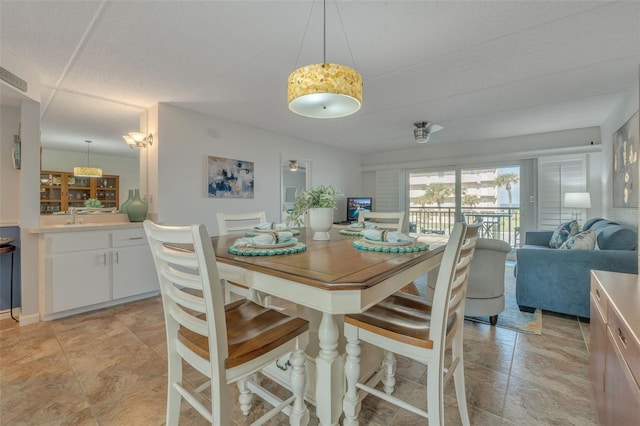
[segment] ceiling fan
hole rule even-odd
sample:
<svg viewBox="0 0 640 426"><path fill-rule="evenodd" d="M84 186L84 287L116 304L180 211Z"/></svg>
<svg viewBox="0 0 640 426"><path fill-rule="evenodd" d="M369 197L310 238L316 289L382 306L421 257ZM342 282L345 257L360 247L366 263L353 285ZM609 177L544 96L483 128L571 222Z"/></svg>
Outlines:
<svg viewBox="0 0 640 426"><path fill-rule="evenodd" d="M443 126L436 124L434 124L428 121L415 122L414 125L415 127L414 132L415 139L417 143L424 143L428 142L431 134L432 133L442 130Z"/></svg>

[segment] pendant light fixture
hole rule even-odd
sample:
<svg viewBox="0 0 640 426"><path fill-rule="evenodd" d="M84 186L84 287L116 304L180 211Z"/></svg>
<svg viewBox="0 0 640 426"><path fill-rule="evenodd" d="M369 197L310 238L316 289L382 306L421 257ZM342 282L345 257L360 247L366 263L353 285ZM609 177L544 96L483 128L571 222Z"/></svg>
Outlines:
<svg viewBox="0 0 640 426"><path fill-rule="evenodd" d="M327 63L326 58L326 0L323 0L323 63L304 66L293 71L289 76L287 94L289 109L296 114L312 118L340 118L353 114L361 108L362 102L362 79L359 73L354 69L344 65Z"/></svg>
<svg viewBox="0 0 640 426"><path fill-rule="evenodd" d="M88 140L85 140L85 143L87 143L87 166L74 167L74 176L81 177L86 177L90 178L95 177L102 177L102 169L93 167L90 166L90 155L89 148L92 141Z"/></svg>

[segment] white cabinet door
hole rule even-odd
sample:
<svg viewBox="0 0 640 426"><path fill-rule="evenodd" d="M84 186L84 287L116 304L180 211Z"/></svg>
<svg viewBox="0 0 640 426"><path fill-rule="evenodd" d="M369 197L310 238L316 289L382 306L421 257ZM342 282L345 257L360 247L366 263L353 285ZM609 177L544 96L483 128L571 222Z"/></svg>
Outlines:
<svg viewBox="0 0 640 426"><path fill-rule="evenodd" d="M135 246L114 248L112 252L113 278L113 298L117 299L153 291L159 289L158 279L150 248L147 244L140 246Z"/></svg>
<svg viewBox="0 0 640 426"><path fill-rule="evenodd" d="M51 312L57 312L86 306L107 301L111 299L110 289L109 256L108 250L94 250L90 251L54 255L48 258L47 262L50 270L47 276L50 281L48 286L51 290Z"/></svg>

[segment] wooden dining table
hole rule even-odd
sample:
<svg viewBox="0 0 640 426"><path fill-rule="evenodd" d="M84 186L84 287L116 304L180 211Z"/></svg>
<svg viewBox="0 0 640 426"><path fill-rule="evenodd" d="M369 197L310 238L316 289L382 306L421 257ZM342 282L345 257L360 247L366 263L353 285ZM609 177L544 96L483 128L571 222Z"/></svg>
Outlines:
<svg viewBox="0 0 640 426"><path fill-rule="evenodd" d="M315 405L320 425L337 425L342 411L342 400L344 393L344 379L343 370L344 342L342 328L344 314L360 313L411 283L425 273L439 266L444 246L408 253L376 252L357 249L353 244L359 237L341 235L338 229L331 229L329 241L313 241L311 232L303 230L295 237L308 247L300 253L266 256L247 256L230 254L228 249L239 236L231 235L211 237L221 278L244 284L256 292L268 294L290 302L294 306L293 313L309 320L311 336L307 351L308 382L305 398ZM283 385L287 386L286 358L265 372L268 376ZM371 374L379 366L380 358L371 357L362 361L362 375Z"/></svg>

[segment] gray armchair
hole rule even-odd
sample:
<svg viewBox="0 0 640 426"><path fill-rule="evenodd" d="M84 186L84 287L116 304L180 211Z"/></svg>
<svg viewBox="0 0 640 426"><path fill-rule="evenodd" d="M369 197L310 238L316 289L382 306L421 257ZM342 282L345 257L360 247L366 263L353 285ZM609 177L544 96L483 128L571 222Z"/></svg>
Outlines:
<svg viewBox="0 0 640 426"><path fill-rule="evenodd" d="M494 239L479 238L475 253L472 262L465 305L465 316L489 316L491 325L496 324L499 315L504 309L505 302L504 291L505 263L507 254L511 251L511 246L505 241Z"/></svg>
<svg viewBox="0 0 640 426"><path fill-rule="evenodd" d="M495 239L479 238L472 261L465 304L465 316L482 317L489 317L491 325L496 325L498 316L504 309L505 302L504 291L505 263L507 254L511 251L511 246L505 241ZM435 289L435 280L429 280L427 286L426 297L428 301L432 301Z"/></svg>

